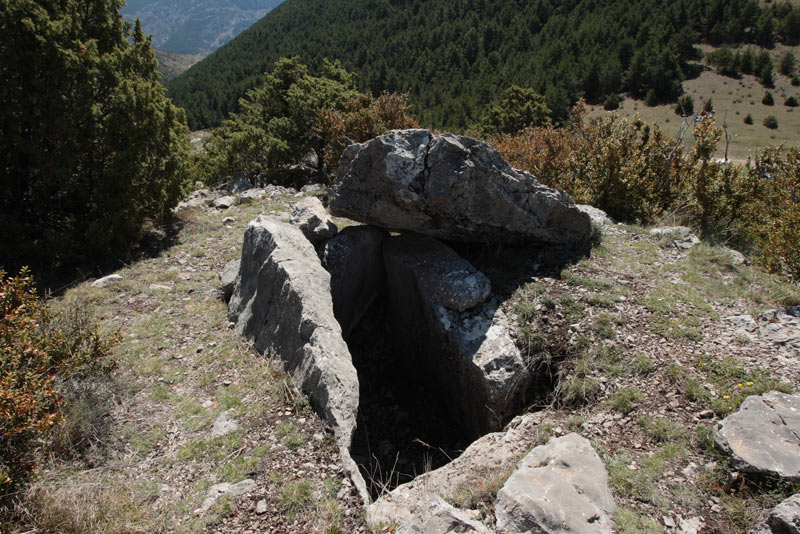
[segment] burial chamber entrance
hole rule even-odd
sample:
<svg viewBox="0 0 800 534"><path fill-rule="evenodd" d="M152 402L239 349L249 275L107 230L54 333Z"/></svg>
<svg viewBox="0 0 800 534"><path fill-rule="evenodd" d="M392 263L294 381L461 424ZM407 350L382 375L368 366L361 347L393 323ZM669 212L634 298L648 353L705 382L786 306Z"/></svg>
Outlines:
<svg viewBox="0 0 800 534"><path fill-rule="evenodd" d="M448 246L432 238L415 234L385 237L382 243L382 276L362 278L380 279L369 306L354 320L351 310L333 290L334 312L349 308L342 320L345 337L359 381L359 409L350 455L358 466L373 499L426 472L438 468L456 458L476 439L490 432L501 430L504 425L550 391L549 373L542 373L534 357L519 351L512 335L513 318L506 316L488 278ZM365 258L370 254L353 254L348 259Z"/></svg>
<svg viewBox="0 0 800 534"><path fill-rule="evenodd" d="M347 342L359 380L359 407L356 428L351 449L351 456L358 466L373 499L426 472L444 465L460 455L472 440L457 424L421 370L416 371L402 361L403 355L396 351L393 334L387 320L387 298L383 294L372 304L362 320L352 333Z"/></svg>

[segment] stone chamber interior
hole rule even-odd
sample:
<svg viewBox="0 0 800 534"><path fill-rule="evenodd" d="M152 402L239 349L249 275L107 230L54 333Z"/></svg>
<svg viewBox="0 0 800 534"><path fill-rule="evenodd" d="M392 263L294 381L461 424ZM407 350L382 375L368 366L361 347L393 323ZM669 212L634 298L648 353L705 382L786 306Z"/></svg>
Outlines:
<svg viewBox="0 0 800 534"><path fill-rule="evenodd" d="M358 465L374 498L417 476L447 463L458 456L471 442L448 414L436 391L431 391L426 380L407 365L403 365L403 355L393 350L392 334L387 323L386 298L382 296L375 301L347 341L358 375L360 387L358 423L350 453Z"/></svg>
<svg viewBox="0 0 800 534"><path fill-rule="evenodd" d="M467 435L449 414L437 388L422 371L409 364L410 358L396 350L393 335L416 335L412 332L393 332L389 320L387 295L381 294L370 307L347 341L359 378L360 398L357 425L350 454L359 467L373 499L426 472L442 466L459 456L477 437ZM495 294L502 300L509 297L515 288L531 280L534 270L537 275L551 276L560 271L561 265L530 260L543 257L532 250L490 251L482 247L459 247L459 251L490 277ZM540 400L548 397L554 388L553 374L547 373L539 377L534 397ZM532 263L538 264L533 270Z"/></svg>

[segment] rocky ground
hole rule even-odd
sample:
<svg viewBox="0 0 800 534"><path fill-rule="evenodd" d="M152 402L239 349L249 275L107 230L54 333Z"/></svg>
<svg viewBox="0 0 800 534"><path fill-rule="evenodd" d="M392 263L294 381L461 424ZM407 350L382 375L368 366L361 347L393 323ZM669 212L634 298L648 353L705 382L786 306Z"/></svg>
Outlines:
<svg viewBox="0 0 800 534"><path fill-rule="evenodd" d="M517 325L517 344L557 379L554 392L531 407L537 423L532 445L573 431L589 439L608 470L610 487L618 507L614 518L617 532L744 533L764 519L771 507L798 490L790 484L738 474L713 444L715 425L750 395L776 389L791 391L800 381L799 333L764 311L800 304L800 290L737 261L727 251L701 243L688 247L681 232L653 235L643 228L604 224L602 242L586 259L562 269L536 267L537 258L520 253L484 251L472 258L505 300L504 309ZM119 269L120 278L101 288L82 283L64 298L93 306L106 331L119 329L124 337L114 352L120 363L108 434L104 435L90 464L52 461L27 496L28 528L36 532L366 532L363 506L339 464L333 436L288 379L238 338L228 322L227 311L216 290L223 265L239 255L245 224L259 213L283 214L296 199L295 192L272 189L262 198L236 198L209 207L210 198L197 195L177 214L181 227L176 244L155 257ZM489 528L494 525L493 501L502 481L487 477L483 492L467 496L443 495L453 505L472 510Z"/></svg>

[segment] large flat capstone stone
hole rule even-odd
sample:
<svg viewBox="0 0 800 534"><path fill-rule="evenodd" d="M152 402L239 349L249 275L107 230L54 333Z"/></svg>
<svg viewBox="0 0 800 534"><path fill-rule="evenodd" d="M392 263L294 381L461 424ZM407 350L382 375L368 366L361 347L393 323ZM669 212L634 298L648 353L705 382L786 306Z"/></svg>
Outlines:
<svg viewBox="0 0 800 534"><path fill-rule="evenodd" d="M513 169L496 150L472 138L450 134L435 135L425 129L391 131L361 144L350 145L339 162L338 181L331 191L329 210L334 214L397 231L414 231L442 239L461 242L538 243L582 248L591 238L590 216L579 210L564 191L542 185L529 173Z"/></svg>
<svg viewBox="0 0 800 534"><path fill-rule="evenodd" d="M452 418L468 436L475 437L500 429L502 425L523 409L529 397L532 374L510 335L506 318L492 297L489 279L439 240L419 234L405 234L385 240L383 250L387 278L390 328L396 345L395 353L401 355L409 373L420 377L445 405Z"/></svg>
<svg viewBox="0 0 800 534"><path fill-rule="evenodd" d="M498 493L496 507L497 534L525 534L534 532L544 534L611 534L613 527L612 516L617 507L608 486L608 477L603 463L587 439L572 433L560 438L552 439L548 444L534 448L522 461Z"/></svg>
<svg viewBox="0 0 800 534"><path fill-rule="evenodd" d="M730 455L734 467L742 472L777 476L795 482L800 482L800 394L790 395L772 391L760 396L747 397L737 412L730 415L719 423L715 441L718 447Z"/></svg>
<svg viewBox="0 0 800 534"><path fill-rule="evenodd" d="M312 245L298 228L269 217L260 216L248 224L244 237L240 271L229 305L229 316L242 336L251 341L259 352L279 362L309 397L313 406L324 416L334 430L344 463L362 493L366 496L366 486L348 452L356 424L359 388L357 375L339 325L334 316L330 290L330 276L322 266Z"/></svg>

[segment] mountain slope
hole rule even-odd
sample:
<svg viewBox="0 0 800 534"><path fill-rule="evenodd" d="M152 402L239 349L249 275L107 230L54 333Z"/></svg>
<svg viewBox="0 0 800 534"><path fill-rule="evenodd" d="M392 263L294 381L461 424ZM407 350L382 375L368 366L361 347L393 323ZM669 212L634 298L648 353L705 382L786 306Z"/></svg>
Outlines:
<svg viewBox="0 0 800 534"><path fill-rule="evenodd" d="M712 0L682 0L665 4L654 0L618 0L600 3L595 0L538 1L439 0L288 0L245 32L170 84L171 93L177 103L185 108L192 128L214 125L236 108L237 99L249 88L254 86L279 56L298 56L317 69L324 57L341 60L346 67L357 72L362 89L409 92L422 124L440 127L464 127L479 119L485 106L510 84L529 86L545 94L556 119L563 118L573 99L581 95L597 100L623 90L642 96L652 90L656 100L669 100L681 92L680 81L692 72L688 62L696 56L695 41L736 41L761 38L753 29L763 13L755 0L735 0L723 3ZM769 11L773 25L769 27L773 38L776 20Z"/></svg>
<svg viewBox="0 0 800 534"><path fill-rule="evenodd" d="M194 55L207 55L232 39L279 4L283 0L129 0L122 10L124 18L131 21L140 18L145 32L153 35L153 47L166 51Z"/></svg>
<svg viewBox="0 0 800 534"><path fill-rule="evenodd" d="M170 80L178 76L204 57L200 55L192 55L182 54L154 49L158 63L158 70L162 73L164 82Z"/></svg>

